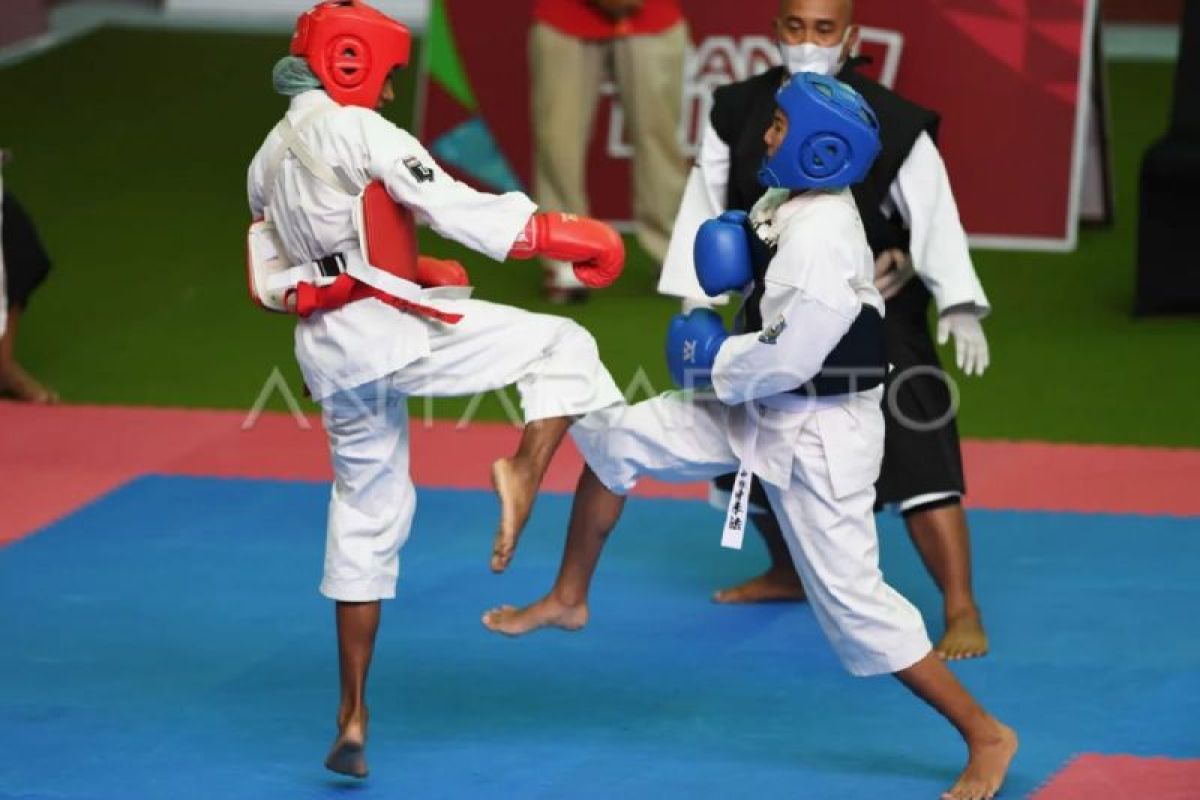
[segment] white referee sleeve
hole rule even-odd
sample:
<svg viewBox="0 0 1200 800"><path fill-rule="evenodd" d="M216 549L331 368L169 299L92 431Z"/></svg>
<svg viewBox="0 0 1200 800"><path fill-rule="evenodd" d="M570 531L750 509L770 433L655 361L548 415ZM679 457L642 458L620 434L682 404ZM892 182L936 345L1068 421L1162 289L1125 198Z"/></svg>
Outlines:
<svg viewBox="0 0 1200 800"><path fill-rule="evenodd" d="M966 233L963 228L944 163L931 138L923 132L903 164L890 190L890 197L911 232L910 251L915 271L933 295L939 312L957 306L973 306L978 317L982 318L990 312L990 305L971 260Z"/></svg>
<svg viewBox="0 0 1200 800"><path fill-rule="evenodd" d="M727 298L708 298L698 282L693 259L693 245L696 234L702 223L724 212L730 164L730 149L706 122L697 159L689 176L673 228L657 289L659 293L689 300L701 300L706 304L725 303Z"/></svg>

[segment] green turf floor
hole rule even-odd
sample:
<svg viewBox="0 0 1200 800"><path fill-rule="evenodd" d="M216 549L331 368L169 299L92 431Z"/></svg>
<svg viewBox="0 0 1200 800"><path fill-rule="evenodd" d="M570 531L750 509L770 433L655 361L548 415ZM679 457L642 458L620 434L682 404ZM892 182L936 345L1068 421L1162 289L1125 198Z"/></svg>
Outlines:
<svg viewBox="0 0 1200 800"><path fill-rule="evenodd" d="M269 89L269 68L287 43L281 36L106 29L22 64L0 69L0 144L17 152L4 180L33 212L56 261L55 273L35 299L20 334L20 355L27 365L71 402L248 408L276 367L297 386L289 320L257 311L245 297L243 257L246 164L285 106ZM1144 320L1131 317L1138 162L1143 149L1166 128L1172 67L1159 64L1110 65L1119 217L1113 230L1083 232L1078 252L1068 255L980 252L976 262L996 312L987 322L994 364L983 379L962 380L962 430L973 437L1200 446L1200 424L1195 420L1200 317ZM621 386L666 388L660 338L675 304L654 295L649 263L635 248L625 278L587 305L566 310L595 333L606 361ZM471 267L478 297L550 311L538 296L539 274L528 262L497 265L430 235L424 251L458 256ZM412 108L411 72L391 113L403 124ZM434 414L455 418L467 408L463 402L437 401ZM482 418L501 418L503 405L491 397L477 409Z"/></svg>

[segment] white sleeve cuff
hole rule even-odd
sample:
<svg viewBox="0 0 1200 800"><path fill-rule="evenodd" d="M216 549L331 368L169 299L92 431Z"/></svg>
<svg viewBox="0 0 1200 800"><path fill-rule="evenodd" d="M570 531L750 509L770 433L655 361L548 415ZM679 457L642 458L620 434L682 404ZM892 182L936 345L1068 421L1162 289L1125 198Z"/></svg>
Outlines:
<svg viewBox="0 0 1200 800"><path fill-rule="evenodd" d="M903 164L890 190L890 198L911 231L910 251L915 271L933 295L939 311L969 303L981 310L981 317L989 312L990 306L972 262L968 242L953 195L944 162L928 134L922 133Z"/></svg>

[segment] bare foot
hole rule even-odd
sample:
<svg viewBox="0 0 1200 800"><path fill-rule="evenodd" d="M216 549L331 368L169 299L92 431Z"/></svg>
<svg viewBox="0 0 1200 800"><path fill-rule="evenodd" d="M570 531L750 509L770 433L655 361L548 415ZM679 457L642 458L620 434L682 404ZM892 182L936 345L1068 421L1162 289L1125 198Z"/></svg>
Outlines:
<svg viewBox="0 0 1200 800"><path fill-rule="evenodd" d="M513 557L521 534L527 522L535 500L537 487L535 476L514 459L505 458L495 461L492 468L492 482L501 504L501 518L499 528L494 540L491 568L493 572L499 573L505 570Z"/></svg>
<svg viewBox="0 0 1200 800"><path fill-rule="evenodd" d="M327 769L340 774L360 779L366 778L369 773L365 756L366 738L365 725L358 723L351 723L341 727L339 732L324 763Z"/></svg>
<svg viewBox="0 0 1200 800"><path fill-rule="evenodd" d="M568 605L549 596L522 609L507 605L487 611L482 617L482 624L491 631L511 636L520 636L542 628L555 627L573 632L584 627L588 620L589 612L587 604Z"/></svg>
<svg viewBox="0 0 1200 800"><path fill-rule="evenodd" d="M948 661L961 660L982 657L989 652L988 638L983 627L980 615L977 609L972 608L967 611L951 617L947 620L945 633L935 649L939 657Z"/></svg>
<svg viewBox="0 0 1200 800"><path fill-rule="evenodd" d="M59 402L59 395L54 391L44 386L31 376L17 362L9 362L0 369L0 395L6 395L18 401L39 404L54 404Z"/></svg>
<svg viewBox="0 0 1200 800"><path fill-rule="evenodd" d="M773 567L761 575L734 587L718 591L712 596L715 602L723 604L745 604L771 602L802 602L806 600L804 589L794 569L790 565L781 568Z"/></svg>
<svg viewBox="0 0 1200 800"><path fill-rule="evenodd" d="M975 742L968 742L969 754L968 764L953 787L942 795L942 800L990 800L999 793L1010 764L1018 748L1018 738L1014 730L993 719L994 734Z"/></svg>

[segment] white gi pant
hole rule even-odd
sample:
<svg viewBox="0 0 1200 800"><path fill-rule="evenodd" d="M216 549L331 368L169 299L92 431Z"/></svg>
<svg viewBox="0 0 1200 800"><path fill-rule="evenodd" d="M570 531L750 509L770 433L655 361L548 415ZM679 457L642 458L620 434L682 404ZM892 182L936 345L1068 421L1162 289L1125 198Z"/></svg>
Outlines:
<svg viewBox="0 0 1200 800"><path fill-rule="evenodd" d="M561 416L578 416L623 402L623 398L601 360L593 336L572 320L470 299L438 302L439 310L465 315L457 325L430 322L430 355L375 381L337 392L322 401L323 418L330 444L335 477L330 504L322 594L337 601L364 602L394 598L399 571L399 552L409 534L417 498L409 469L407 398L412 395L439 397L471 395L516 384L526 422Z"/></svg>
<svg viewBox="0 0 1200 800"><path fill-rule="evenodd" d="M793 559L818 622L844 666L856 677L892 673L913 665L933 649L918 610L882 579L873 509L874 489L882 457L884 431L880 388L847 396L806 400L804 407L785 410L755 404L728 406L714 399L698 399L684 392L671 393L630 406L611 408L588 415L574 426L571 433L592 470L611 492L627 494L641 475L676 482L704 480L736 470L754 436L752 470L762 482L783 529Z"/></svg>

